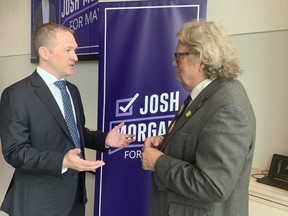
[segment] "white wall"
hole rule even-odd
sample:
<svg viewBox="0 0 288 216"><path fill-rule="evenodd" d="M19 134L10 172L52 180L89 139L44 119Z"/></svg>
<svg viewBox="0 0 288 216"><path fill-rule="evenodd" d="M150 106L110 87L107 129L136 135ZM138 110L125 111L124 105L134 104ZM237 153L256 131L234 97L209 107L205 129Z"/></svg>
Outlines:
<svg viewBox="0 0 288 216"><path fill-rule="evenodd" d="M269 168L271 158L273 153L288 155L288 135L287 131L288 127L288 100L287 96L288 88L288 63L287 59L288 53L288 30L280 31L248 34L242 35L235 35L232 38L238 48L239 55L244 69L244 74L240 79L246 88L255 111L257 123L257 130L256 145L253 164L254 167L265 169Z"/></svg>
<svg viewBox="0 0 288 216"><path fill-rule="evenodd" d="M276 31L285 29L288 30L288 15L287 11L288 5L288 1L286 0L223 0L219 0L215 1L211 0L207 0L208 2L207 15L207 19L219 22L224 24L227 28L231 34L239 34L256 32L271 31Z"/></svg>
<svg viewBox="0 0 288 216"><path fill-rule="evenodd" d="M221 22L226 27L237 47L242 64L245 72L241 79L249 95L256 114L257 124L257 136L255 154L253 166L264 169L268 167L273 153L288 154L287 142L288 138L287 130L288 126L288 100L287 96L288 88L287 82L288 78L288 15L287 11L288 5L287 0L208 0L207 19ZM9 85L30 74L35 69L35 65L30 63L30 0L0 0L0 93ZM86 112L87 126L91 128L96 128L97 100L97 72L98 64L95 60L91 62L79 62L76 68L76 74L68 79L77 85L81 91L84 107ZM0 201L1 203L11 177L13 169L4 162L0 153ZM87 215L91 216L93 211L94 176L88 175L87 184L90 200L87 206ZM95 153L90 151L88 156L95 159ZM6 214L0 212L1 216Z"/></svg>

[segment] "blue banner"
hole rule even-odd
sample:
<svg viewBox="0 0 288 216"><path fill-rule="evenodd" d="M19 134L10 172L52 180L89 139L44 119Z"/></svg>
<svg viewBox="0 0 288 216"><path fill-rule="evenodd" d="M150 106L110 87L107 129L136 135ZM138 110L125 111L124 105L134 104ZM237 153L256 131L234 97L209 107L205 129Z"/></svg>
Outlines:
<svg viewBox="0 0 288 216"><path fill-rule="evenodd" d="M103 159L106 165L96 171L95 206L95 216L149 216L151 181L151 173L142 169L141 164L141 148L146 137L165 134L169 124L187 94L177 82L175 78L175 69L172 64L177 41L176 33L184 23L194 19L206 19L206 0L166 0L161 1L117 2L100 2L99 7L99 24L98 28L100 32L99 55L98 130L109 131L116 125L123 121L126 123L120 132L136 134L136 142L123 149L112 149L107 153L97 153L97 159Z"/></svg>
<svg viewBox="0 0 288 216"><path fill-rule="evenodd" d="M72 29L75 31L74 35L78 44L77 54L80 60L97 59L99 51L99 42L97 30L98 12L98 0L51 0L45 1L50 6L45 6L46 3L42 2L42 0L31 0L31 31L33 32L36 28L44 23L49 22L54 22L63 25ZM34 62L36 61L36 57L34 53L35 52L31 52L31 61Z"/></svg>

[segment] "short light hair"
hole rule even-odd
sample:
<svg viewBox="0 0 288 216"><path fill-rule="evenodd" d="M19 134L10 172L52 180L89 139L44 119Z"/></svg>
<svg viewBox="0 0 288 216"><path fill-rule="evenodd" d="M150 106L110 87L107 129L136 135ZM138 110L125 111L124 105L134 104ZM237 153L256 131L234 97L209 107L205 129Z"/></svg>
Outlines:
<svg viewBox="0 0 288 216"><path fill-rule="evenodd" d="M240 66L240 62L236 53L236 50L231 41L229 37L224 30L223 27L216 23L202 20L198 21L193 20L185 24L184 25L177 34L178 40L179 38L179 43L185 46L189 49L189 52L196 53L199 57L201 61L204 66L204 71L207 77L211 79L235 79L243 72Z"/></svg>
<svg viewBox="0 0 288 216"><path fill-rule="evenodd" d="M34 52L35 52L37 57L39 58L39 48L43 46L49 48L53 48L54 45L55 47L56 37L56 32L69 32L74 35L74 31L71 29L67 27L54 23L47 23L40 26L34 31L33 36L33 46Z"/></svg>

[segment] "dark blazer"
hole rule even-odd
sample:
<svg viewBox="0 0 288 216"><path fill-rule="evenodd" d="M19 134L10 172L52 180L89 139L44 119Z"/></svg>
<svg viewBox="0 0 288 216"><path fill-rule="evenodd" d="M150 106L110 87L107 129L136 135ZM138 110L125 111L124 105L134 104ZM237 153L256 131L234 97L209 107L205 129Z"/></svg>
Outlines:
<svg viewBox="0 0 288 216"><path fill-rule="evenodd" d="M43 21L42 4L40 0L40 4L39 7L35 10L34 21L33 26L34 24L34 30L40 26L41 25L43 25ZM54 4L50 3L49 4L49 22L52 23L56 23L56 9Z"/></svg>
<svg viewBox="0 0 288 216"><path fill-rule="evenodd" d="M176 124L172 131L165 138L159 149L165 153L157 160L153 174L151 209L151 216L248 216L248 188L255 141L256 122L253 110L246 93L243 87L239 81L227 81L215 80L206 87L195 99L184 114Z"/></svg>
<svg viewBox="0 0 288 216"><path fill-rule="evenodd" d="M32 75L12 85L3 91L0 107L0 126L2 150L5 160L16 169L0 210L7 212L11 216L64 216L68 214L72 207L76 192L78 181L81 192L81 196L83 201L83 206L86 202L85 177L84 171L79 173L73 170L68 169L67 173L61 174L63 157L70 150L75 148L64 118L53 96L48 87L36 71ZM85 147L106 152L105 143L106 133L89 131L85 126L85 120L83 108L79 92L76 86L68 82L67 85L71 94L74 104L82 148L82 152Z"/></svg>

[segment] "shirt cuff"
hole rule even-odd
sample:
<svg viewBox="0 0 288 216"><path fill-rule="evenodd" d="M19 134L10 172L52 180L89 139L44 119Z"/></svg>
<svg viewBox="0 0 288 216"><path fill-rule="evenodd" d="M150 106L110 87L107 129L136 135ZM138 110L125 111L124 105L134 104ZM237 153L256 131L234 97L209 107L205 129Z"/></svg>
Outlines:
<svg viewBox="0 0 288 216"><path fill-rule="evenodd" d="M61 173L63 174L67 172L68 168L62 168L62 172Z"/></svg>

